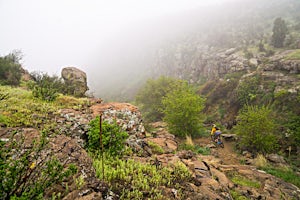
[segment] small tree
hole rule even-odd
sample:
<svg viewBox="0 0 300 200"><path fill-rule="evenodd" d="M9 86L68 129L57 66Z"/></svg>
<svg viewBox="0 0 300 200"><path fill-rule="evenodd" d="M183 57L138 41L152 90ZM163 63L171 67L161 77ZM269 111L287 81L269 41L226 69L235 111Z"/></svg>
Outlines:
<svg viewBox="0 0 300 200"><path fill-rule="evenodd" d="M272 45L277 48L280 48L284 46L284 42L286 35L288 31L287 27L284 20L280 18L276 18L274 22L273 29L272 41Z"/></svg>
<svg viewBox="0 0 300 200"><path fill-rule="evenodd" d="M167 94L168 93L176 88L180 81L176 79L162 76L161 77L155 80L153 79L149 79L143 87L139 90L137 95L136 97L136 101L140 108L143 114L147 121L157 121L162 120L163 116L164 117L162 100Z"/></svg>
<svg viewBox="0 0 300 200"><path fill-rule="evenodd" d="M197 95L193 89L189 86L187 82L182 82L175 90L168 93L166 97L164 97L162 101L164 108L163 112L166 116L162 119L168 123L168 125L170 132L176 135L181 137L185 137L186 135L190 135L194 136L200 133L201 124L204 118L201 112L203 109L205 100L201 96Z"/></svg>
<svg viewBox="0 0 300 200"><path fill-rule="evenodd" d="M234 128L237 135L240 136L240 141L239 145L244 148L250 151L255 153L259 152L263 153L267 153L275 150L277 145L277 140L274 134L275 128L275 124L274 119L272 116L272 112L270 108L264 106L260 107L256 106L247 106L242 109L237 118L238 123Z"/></svg>

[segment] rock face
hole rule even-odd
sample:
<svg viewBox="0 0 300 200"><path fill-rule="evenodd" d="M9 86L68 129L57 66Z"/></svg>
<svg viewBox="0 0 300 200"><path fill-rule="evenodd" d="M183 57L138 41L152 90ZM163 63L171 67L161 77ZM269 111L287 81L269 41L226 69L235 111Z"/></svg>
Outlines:
<svg viewBox="0 0 300 200"><path fill-rule="evenodd" d="M88 90L87 83L87 78L86 73L82 71L77 68L73 67L67 67L62 69L61 75L67 85L70 86L74 96L84 96L85 92Z"/></svg>
<svg viewBox="0 0 300 200"><path fill-rule="evenodd" d="M174 76L179 78L187 80L192 83L201 83L201 78L214 79L222 77L226 74L236 72L248 70L253 65L257 63L257 60L250 62L237 52L238 50L234 48L226 50L219 50L211 49L205 46L197 46L195 52L185 52L185 49L178 48L172 55L170 52L161 51L157 62L155 68L155 74L161 74L170 76Z"/></svg>
<svg viewBox="0 0 300 200"><path fill-rule="evenodd" d="M170 52L161 50L154 70L154 74L159 75L164 75L176 77L187 80L191 83L201 83L202 79L209 80L224 78L227 74L239 72L244 72L246 76L259 74L265 79L275 82L278 90L283 87L288 86L291 92L297 92L299 89L299 78L294 75L300 73L300 60L291 60L287 59L289 54L293 53L298 50L289 50L278 53L270 58L263 54L258 54L249 59L245 58L242 52L237 49L232 48L227 50L220 50L212 49L201 45L193 48L195 48L194 52L185 52L188 50L184 48L179 48L174 52Z"/></svg>

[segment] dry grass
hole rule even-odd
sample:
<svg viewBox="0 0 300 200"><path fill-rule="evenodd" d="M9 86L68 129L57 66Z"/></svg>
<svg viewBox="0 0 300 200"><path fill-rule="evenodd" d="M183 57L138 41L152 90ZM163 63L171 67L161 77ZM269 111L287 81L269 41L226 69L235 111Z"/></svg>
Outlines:
<svg viewBox="0 0 300 200"><path fill-rule="evenodd" d="M194 146L194 143L191 136L186 135L186 139L185 144L189 145Z"/></svg>
<svg viewBox="0 0 300 200"><path fill-rule="evenodd" d="M255 166L259 167L260 168L266 167L268 164L267 160L266 159L262 154L258 154L254 161Z"/></svg>

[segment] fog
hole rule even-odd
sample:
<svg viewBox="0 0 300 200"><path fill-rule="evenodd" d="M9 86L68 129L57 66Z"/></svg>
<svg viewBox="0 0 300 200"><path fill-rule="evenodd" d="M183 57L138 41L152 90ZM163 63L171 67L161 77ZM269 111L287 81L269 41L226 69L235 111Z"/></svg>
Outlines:
<svg viewBox="0 0 300 200"><path fill-rule="evenodd" d="M234 0L114 0L107 1L103 0L25 0L0 0L0 21L1 25L0 38L0 53L2 57L15 49L21 50L24 55L22 62L24 68L30 72L39 71L60 75L61 69L68 66L78 67L87 73L89 89L98 97L105 96L103 92L110 88L123 87L125 83L119 81L125 76L139 76L139 67L146 73L148 67L151 67L152 57L159 45L170 41L180 35L193 31L196 25L206 20L207 15L216 15L209 10L220 5L234 3ZM198 13L200 9L203 17L193 18L194 13Z"/></svg>

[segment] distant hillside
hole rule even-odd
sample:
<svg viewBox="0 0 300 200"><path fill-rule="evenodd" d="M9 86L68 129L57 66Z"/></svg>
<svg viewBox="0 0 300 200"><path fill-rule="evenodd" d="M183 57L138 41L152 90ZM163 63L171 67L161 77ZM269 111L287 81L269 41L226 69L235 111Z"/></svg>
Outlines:
<svg viewBox="0 0 300 200"><path fill-rule="evenodd" d="M286 48L298 48L300 39L300 25L299 21L300 17L300 2L296 0L274 0L271 4L269 0L255 1L246 0L233 3L229 3L213 7L201 7L187 13L183 13L167 17L160 20L149 22L145 22L137 28L128 27L128 32L123 33L125 39L128 35L131 39L125 42L122 37L116 40L119 41L118 50L104 53L104 62L100 64L109 67L111 72L105 72L96 79L91 81L91 88L94 88L95 95L105 99L126 100L133 100L136 92L141 85L150 77L157 77L161 75L174 75L174 71L178 68L201 68L201 64L198 63L199 57L205 54L213 56L216 52L223 51L232 48L237 48L240 50L246 50L258 45L261 41L267 48L270 43L274 19L280 17L285 20L289 30L285 43ZM182 75L176 74L184 79L190 71L186 71ZM122 53L121 57L114 57L114 53ZM277 51L275 48L270 50Z"/></svg>

